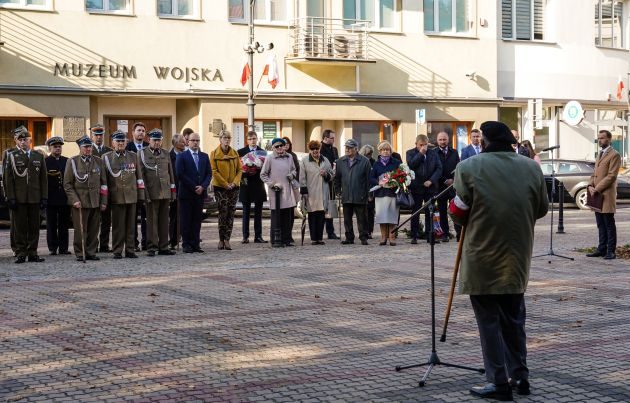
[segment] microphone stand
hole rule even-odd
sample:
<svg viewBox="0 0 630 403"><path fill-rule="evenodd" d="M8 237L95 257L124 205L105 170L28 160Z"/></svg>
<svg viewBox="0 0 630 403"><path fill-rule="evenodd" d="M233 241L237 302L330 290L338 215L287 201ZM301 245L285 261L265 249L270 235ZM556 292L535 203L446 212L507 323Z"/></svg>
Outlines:
<svg viewBox="0 0 630 403"><path fill-rule="evenodd" d="M553 249L553 229L554 207L554 199L556 191L555 176L555 165L554 154L553 152L555 148L560 147L558 146L548 149L551 156L551 166L552 170L551 175L551 209L550 232L550 244L548 253L534 256L532 258L544 257L548 256L552 257L556 257L569 260L574 261L574 258L561 255L555 253ZM551 259L547 262L551 265Z"/></svg>
<svg viewBox="0 0 630 403"><path fill-rule="evenodd" d="M481 374L485 373L485 370L444 362L439 359L436 349L436 331L435 308L435 253L434 249L435 241L433 227L429 229L431 273L431 304L432 326L432 350L427 362L419 364L414 364L406 366L396 366L395 369L398 372L407 369L424 366L428 366L423 377L419 382L418 386L421 387L425 386L427 380L432 370L435 366L442 365L442 366L462 369L478 372ZM433 226L433 220L435 212L435 201L444 195L454 186L450 185L437 195L433 196L417 211L408 219L401 224L395 227L392 232L396 231L417 215L423 211L428 210L430 218L429 223Z"/></svg>

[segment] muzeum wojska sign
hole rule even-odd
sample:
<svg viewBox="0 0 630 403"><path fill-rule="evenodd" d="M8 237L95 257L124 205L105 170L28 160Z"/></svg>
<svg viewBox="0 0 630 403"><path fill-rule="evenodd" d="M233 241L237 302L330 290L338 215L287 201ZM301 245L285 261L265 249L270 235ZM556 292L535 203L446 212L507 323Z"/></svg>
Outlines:
<svg viewBox="0 0 630 403"><path fill-rule="evenodd" d="M53 68L53 76L76 77L126 79L137 79L138 75L135 65L104 64L62 63L56 62ZM200 67L189 67L153 66L154 73L159 80L166 80L171 79L188 83L192 82L205 81L212 82L217 81L224 82L220 69L212 69Z"/></svg>

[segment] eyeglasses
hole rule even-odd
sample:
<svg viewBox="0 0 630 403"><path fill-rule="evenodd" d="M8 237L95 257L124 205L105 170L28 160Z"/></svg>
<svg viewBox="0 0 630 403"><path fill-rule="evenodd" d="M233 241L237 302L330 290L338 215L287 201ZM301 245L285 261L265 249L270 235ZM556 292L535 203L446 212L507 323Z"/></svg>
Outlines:
<svg viewBox="0 0 630 403"><path fill-rule="evenodd" d="M283 147L283 145L276 145L272 148L279 148Z"/></svg>
<svg viewBox="0 0 630 403"><path fill-rule="evenodd" d="M223 136L225 137L222 137L222 139L231 140L231 137L227 136Z"/></svg>
<svg viewBox="0 0 630 403"><path fill-rule="evenodd" d="M189 139L189 142L198 142L201 140L199 139Z"/></svg>

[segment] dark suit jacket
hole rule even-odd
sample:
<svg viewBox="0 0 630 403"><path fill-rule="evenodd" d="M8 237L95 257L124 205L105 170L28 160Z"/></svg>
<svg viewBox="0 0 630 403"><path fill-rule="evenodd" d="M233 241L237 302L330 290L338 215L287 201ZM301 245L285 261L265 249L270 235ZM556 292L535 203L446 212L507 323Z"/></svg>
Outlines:
<svg viewBox="0 0 630 403"><path fill-rule="evenodd" d="M137 154L137 148L133 140L128 142L124 150L136 152ZM145 148L149 146L149 143L147 142L143 142L143 148Z"/></svg>
<svg viewBox="0 0 630 403"><path fill-rule="evenodd" d="M169 156L171 161L171 164L173 171L176 185L178 182L178 180L176 166L176 158L178 154L175 151L174 146L169 152Z"/></svg>
<svg viewBox="0 0 630 403"><path fill-rule="evenodd" d="M410 186L412 193L424 194L426 190L431 195L436 193L438 189L440 179L442 175L442 164L434 149L429 149L424 157L415 147L406 152L406 160L409 168L415 172L415 177ZM428 180L432 181L432 185L429 189L425 188L424 183Z"/></svg>
<svg viewBox="0 0 630 403"><path fill-rule="evenodd" d="M61 156L57 159L51 155L45 158L48 177L48 205L55 206L65 206L68 204L67 200L67 196L63 187L63 177L68 159L67 157Z"/></svg>
<svg viewBox="0 0 630 403"><path fill-rule="evenodd" d="M457 151L448 146L446 155L439 147L435 148L435 151L438 155L442 164L442 173L441 177L439 181L439 189L440 191L444 190L447 186L444 182L449 179L454 179L454 171L460 161ZM454 197L454 189L451 189L451 191L447 193L446 197L450 198Z"/></svg>
<svg viewBox="0 0 630 403"><path fill-rule="evenodd" d="M461 161L462 161L473 156L477 155L474 148L471 144L464 148L461 153Z"/></svg>
<svg viewBox="0 0 630 403"><path fill-rule="evenodd" d="M265 188L260 176L260 169L256 174L252 175L247 174L244 172L242 176L242 181L239 192L239 200L243 203L263 202L267 200L267 196ZM251 151L248 145L238 150L239 157L242 157ZM257 146L256 150L260 151L264 151L261 147Z"/></svg>
<svg viewBox="0 0 630 403"><path fill-rule="evenodd" d="M210 184L212 173L208 154L200 151L198 152L199 158L199 170L196 168L191 150L187 150L177 155L176 162L176 170L178 177L178 182L177 187L179 199L188 199L205 198L207 189ZM196 186L203 186L204 192L200 195L196 194L194 190Z"/></svg>

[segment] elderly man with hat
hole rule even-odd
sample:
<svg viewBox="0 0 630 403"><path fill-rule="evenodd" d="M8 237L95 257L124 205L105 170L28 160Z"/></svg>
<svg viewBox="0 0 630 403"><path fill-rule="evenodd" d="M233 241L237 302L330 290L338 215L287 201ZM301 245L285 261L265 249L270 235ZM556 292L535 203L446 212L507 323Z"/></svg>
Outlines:
<svg viewBox="0 0 630 403"><path fill-rule="evenodd" d="M474 158L467 159L458 165L455 175L454 186L456 196L450 205L449 210L454 221L466 227L461 266L460 293L469 295L478 326L488 385L471 388L471 394L479 397L503 400L512 400L512 387L521 395L529 394L525 325L526 315L524 297L528 281L536 221L547 214L548 201L544 177L537 162L514 153L512 146L516 141L506 124L491 121L483 123L480 127L485 145L484 151Z"/></svg>
<svg viewBox="0 0 630 403"><path fill-rule="evenodd" d="M147 256L155 256L156 252L160 255L175 255L174 251L169 249L168 243L169 227L169 203L176 198L176 189L173 169L168 151L161 148L163 135L161 130L153 129L148 133L149 139L149 146L140 150L138 154L138 166L140 170L140 177L144 180L147 215Z"/></svg>
<svg viewBox="0 0 630 403"><path fill-rule="evenodd" d="M341 244L354 244L355 235L353 227L352 216L356 215L357 222L359 233L359 237L362 245L368 245L367 211L367 207L369 187L369 177L371 169L371 165L368 159L358 153L358 144L355 139L350 139L345 142L345 155L337 160L335 176L334 182L336 191L341 193L341 198L344 214L345 240Z"/></svg>
<svg viewBox="0 0 630 403"><path fill-rule="evenodd" d="M61 155L64 142L62 138L58 136L54 136L46 141L50 154L45 160L46 164L48 181L48 204L46 210L47 238L47 246L51 255L55 255L58 253L62 255L71 254L68 249L69 245L69 236L70 208L68 205L68 200L63 185L63 180L68 158Z"/></svg>
<svg viewBox="0 0 630 403"><path fill-rule="evenodd" d="M109 205L105 210L101 212L101 220L99 236L99 252L111 252L109 245L112 214ZM93 148L92 155L102 158L104 154L112 151L112 149L106 145L104 139L105 133L105 129L103 125L98 123L90 128L91 138L93 142Z"/></svg>
<svg viewBox="0 0 630 403"><path fill-rule="evenodd" d="M107 206L108 192L107 180L104 167L101 158L92 155L93 147L93 142L88 136L84 136L76 141L79 146L80 154L69 159L66 165L64 176L64 189L68 198L68 203L72 208L72 219L74 230L73 246L77 260L82 260L84 254L86 260L100 260L96 255L98 247L98 236L100 224L100 212L105 210Z"/></svg>
<svg viewBox="0 0 630 403"><path fill-rule="evenodd" d="M11 131L16 146L5 149L2 155L2 172L7 172L7 170L9 159L8 157L10 153L19 149L18 146L19 141L16 135L23 131L28 132L27 128L22 125L17 128ZM17 255L15 241L15 227L13 210L9 208L10 230L10 246L12 250L15 258ZM8 206L8 200L6 196L6 179L2 179L2 187L4 196Z"/></svg>
<svg viewBox="0 0 630 403"><path fill-rule="evenodd" d="M137 169L137 153L126 150L126 134L121 131L116 131L110 136L115 149L103 155L102 157L106 172L109 197L108 205L112 215L112 247L114 259L121 259L123 250L126 258L137 258L135 248L136 205L138 200L143 200L145 188L141 170Z"/></svg>
<svg viewBox="0 0 630 403"><path fill-rule="evenodd" d="M48 196L48 186L45 159L41 153L29 149L31 137L29 132L25 130L20 130L15 132L17 149L7 155L8 161L4 174L5 180L5 190L9 208L13 210L13 223L15 227L14 237L17 258L15 263L24 263L28 257L28 262L41 262L45 260L39 257L37 250L39 239L40 209L46 208Z"/></svg>
<svg viewBox="0 0 630 403"><path fill-rule="evenodd" d="M271 239L273 247L294 246L291 240L294 209L299 186L295 164L293 158L285 151L286 141L280 138L274 138L272 141L272 153L268 155L261 169L260 176L263 182L268 184L270 188L273 192L279 192L279 205L278 205L275 194L270 197L271 221Z"/></svg>

